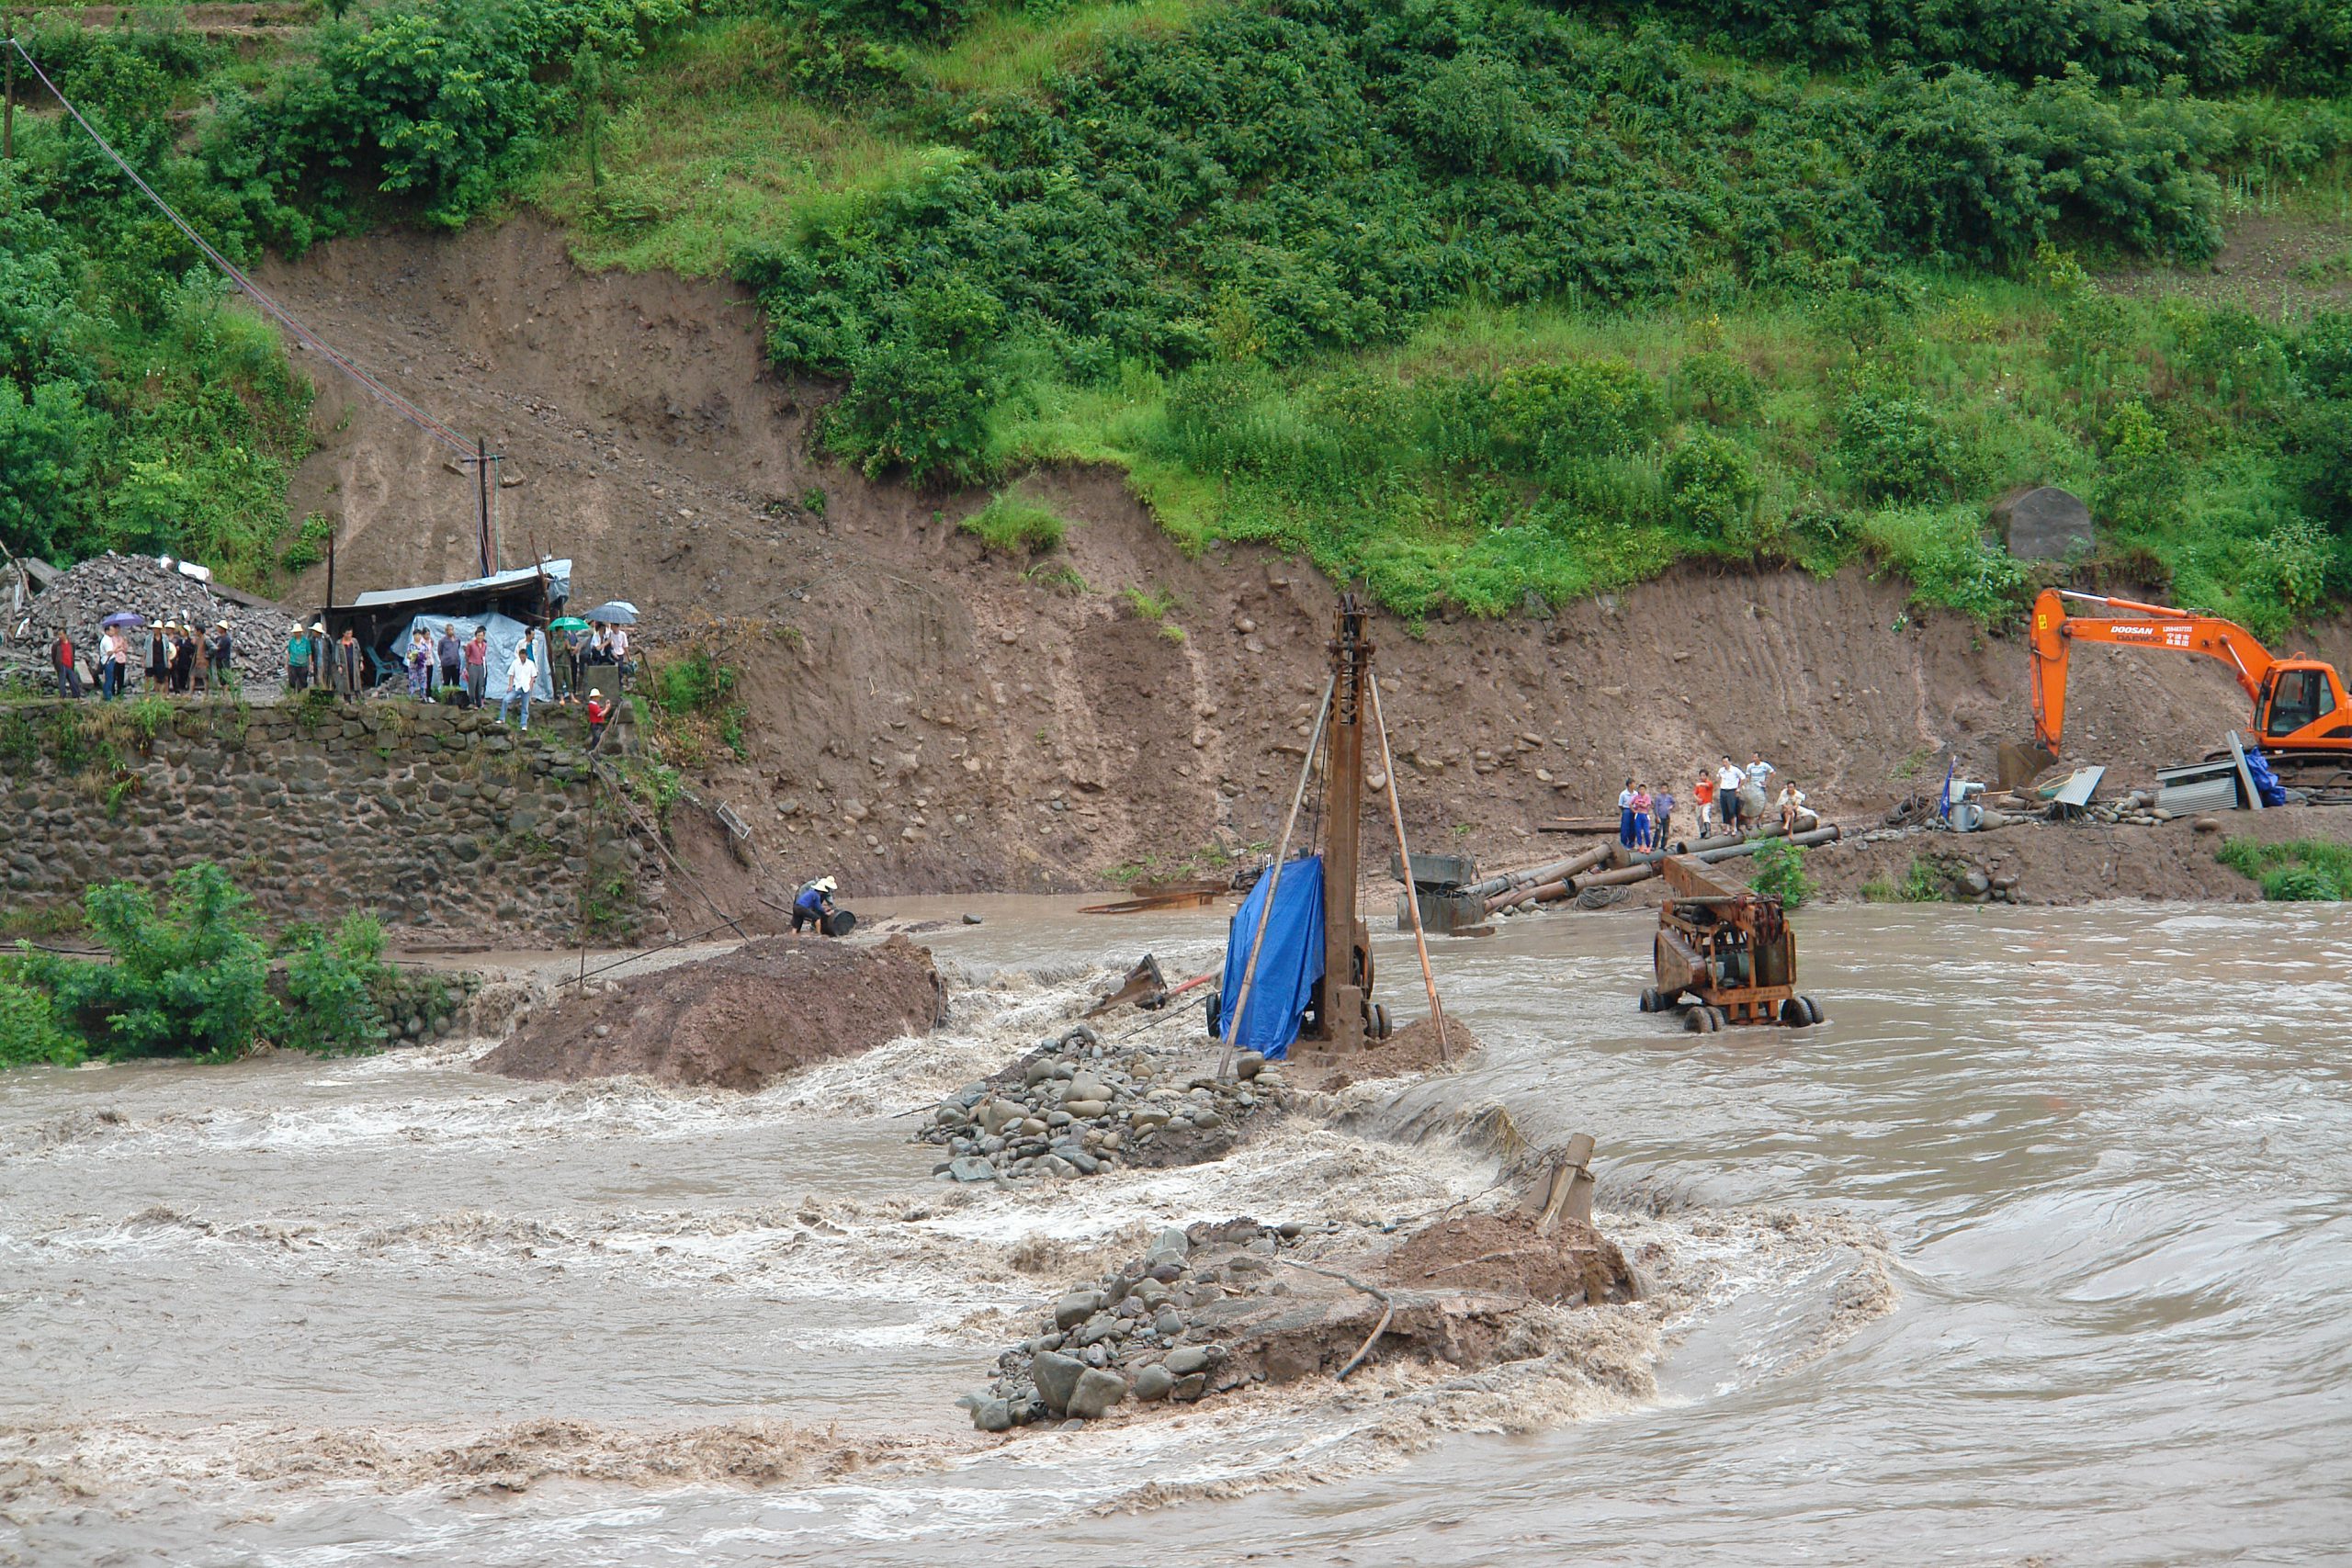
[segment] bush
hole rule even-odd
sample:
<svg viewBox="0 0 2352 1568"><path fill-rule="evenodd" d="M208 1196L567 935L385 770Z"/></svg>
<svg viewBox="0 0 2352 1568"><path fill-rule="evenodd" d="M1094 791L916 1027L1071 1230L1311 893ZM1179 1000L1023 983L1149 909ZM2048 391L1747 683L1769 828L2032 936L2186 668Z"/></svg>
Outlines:
<svg viewBox="0 0 2352 1568"><path fill-rule="evenodd" d="M837 455L857 463L869 477L898 469L917 484L936 479L955 483L977 482L988 473L986 415L1003 389L1004 378L993 361L994 338L1003 315L997 299L961 278L914 290L897 306L876 339L855 349L850 360L851 384L826 417L826 441Z"/></svg>
<svg viewBox="0 0 2352 1568"><path fill-rule="evenodd" d="M1750 549L1758 544L1752 513L1762 490L1752 456L1745 446L1734 438L1705 430L1693 431L1667 456L1664 476L1672 520L1706 540Z"/></svg>
<svg viewBox="0 0 2352 1568"><path fill-rule="evenodd" d="M650 671L650 699L655 708L668 716L682 717L719 710L727 702L738 681L738 671L718 660L708 649L695 648L681 658L655 666Z"/></svg>
<svg viewBox="0 0 2352 1568"><path fill-rule="evenodd" d="M1497 378L1490 396L1499 426L1510 440L1545 462L1586 455L1624 456L1663 435L1670 418L1667 401L1654 379L1622 360L1584 360L1512 367Z"/></svg>
<svg viewBox="0 0 2352 1568"><path fill-rule="evenodd" d="M44 990L0 976L0 1069L34 1065L74 1066L84 1058L85 1048L61 1027L50 997Z"/></svg>
<svg viewBox="0 0 2352 1568"><path fill-rule="evenodd" d="M1779 898L1786 908L1800 908L1815 891L1815 884L1804 868L1804 850L1782 838L1766 841L1754 854L1756 871L1749 883L1751 889L1762 896Z"/></svg>
<svg viewBox="0 0 2352 1568"><path fill-rule="evenodd" d="M1050 550L1061 545L1068 524L1050 508L1009 491L996 493L985 506L959 521L958 529L978 538L988 550L1012 556L1031 556Z"/></svg>
<svg viewBox="0 0 2352 1568"><path fill-rule="evenodd" d="M379 921L371 914L355 912L346 916L332 934L316 929L304 933L292 951L287 964L284 1043L313 1054L330 1055L365 1053L379 1047L388 1032L376 996L396 975L382 960L385 936Z"/></svg>
<svg viewBox="0 0 2352 1568"><path fill-rule="evenodd" d="M111 964L32 953L26 961L27 978L50 989L57 1010L116 1055L187 1055L219 1062L243 1054L275 1021L276 1007L267 989L267 954L257 934L252 902L216 863L202 863L173 874L168 899L160 911L146 890L125 881L93 886L85 897L89 932L114 956Z"/></svg>
<svg viewBox="0 0 2352 1568"><path fill-rule="evenodd" d="M1840 461L1849 479L1859 491L1871 500L1916 501L1948 494L1952 490L1956 466L1955 445L1928 405L1919 400L1872 389L1857 390L1840 401L1836 412Z"/></svg>

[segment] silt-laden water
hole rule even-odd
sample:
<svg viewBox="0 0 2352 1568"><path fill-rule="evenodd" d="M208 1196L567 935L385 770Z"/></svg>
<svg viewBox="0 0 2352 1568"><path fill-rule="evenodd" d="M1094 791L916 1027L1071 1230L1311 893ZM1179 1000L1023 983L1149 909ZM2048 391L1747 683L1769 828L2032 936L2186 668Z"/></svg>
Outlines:
<svg viewBox="0 0 2352 1568"><path fill-rule="evenodd" d="M1822 1031L1686 1036L1634 1009L1650 930L1643 915L1559 915L1436 947L1442 984L1490 1049L1461 1075L1347 1096L1337 1129L1297 1120L1218 1165L1010 1191L944 1190L893 1112L928 1102L1054 1031L1147 946L1174 973L1215 956L1216 918L1083 919L1060 901L971 900L989 923L925 937L958 976L951 1029L740 1099L625 1085L516 1085L469 1071L470 1046L321 1063L286 1056L215 1068L143 1066L0 1076L0 1563L526 1564L979 1562L1732 1562L2343 1561L2352 1547L2352 1077L2343 1063L2352 923L2333 909L1826 910L1801 919L1804 976L1833 1021ZM1371 1224L1423 1214L1495 1179L1493 1105L1536 1144L1585 1129L1600 1139L1602 1224L1643 1262L1651 1304L1574 1316L1521 1364L1452 1380L1392 1372L1091 1430L979 1438L952 1405L1066 1281L1112 1263L1151 1225L1241 1214ZM1383 940L1383 987L1400 1014L1419 991L1408 948Z"/></svg>

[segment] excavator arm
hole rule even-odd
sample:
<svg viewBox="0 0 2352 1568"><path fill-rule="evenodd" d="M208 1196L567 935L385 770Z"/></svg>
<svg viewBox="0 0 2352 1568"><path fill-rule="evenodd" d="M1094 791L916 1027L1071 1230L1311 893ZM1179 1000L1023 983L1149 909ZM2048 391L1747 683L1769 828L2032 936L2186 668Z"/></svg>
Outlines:
<svg viewBox="0 0 2352 1568"><path fill-rule="evenodd" d="M2030 637L2031 652L2031 690L2036 741L2054 755L2058 752L2064 724L2070 645L2081 641L2200 655L2226 663L2249 698L2260 702L2264 682L2277 660L2253 636L2233 623L2177 609L2046 588L2034 603ZM2071 600L2121 613L2110 615L2069 615L2066 602Z"/></svg>

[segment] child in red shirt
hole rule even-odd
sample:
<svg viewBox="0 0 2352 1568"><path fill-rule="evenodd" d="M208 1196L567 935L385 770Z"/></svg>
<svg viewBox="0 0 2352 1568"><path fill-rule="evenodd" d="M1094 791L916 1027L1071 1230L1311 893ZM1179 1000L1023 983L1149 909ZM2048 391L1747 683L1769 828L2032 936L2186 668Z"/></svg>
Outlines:
<svg viewBox="0 0 2352 1568"><path fill-rule="evenodd" d="M604 699L600 689L591 689L587 706L587 714L591 733L588 750L593 752L600 748L613 705Z"/></svg>

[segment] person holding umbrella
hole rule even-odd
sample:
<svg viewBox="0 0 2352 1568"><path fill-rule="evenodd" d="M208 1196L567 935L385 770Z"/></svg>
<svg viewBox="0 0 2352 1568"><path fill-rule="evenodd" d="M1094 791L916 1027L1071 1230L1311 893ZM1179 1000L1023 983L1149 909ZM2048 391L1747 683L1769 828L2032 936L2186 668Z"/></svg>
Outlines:
<svg viewBox="0 0 2352 1568"><path fill-rule="evenodd" d="M608 639L600 641L600 646L608 649L609 661L616 667L616 691L625 689L628 668L628 628L638 618L634 605L625 601L611 601L585 612L589 621L609 628Z"/></svg>

